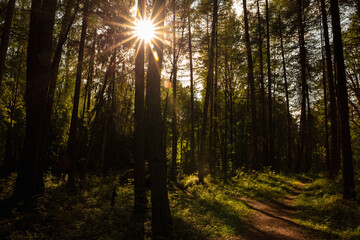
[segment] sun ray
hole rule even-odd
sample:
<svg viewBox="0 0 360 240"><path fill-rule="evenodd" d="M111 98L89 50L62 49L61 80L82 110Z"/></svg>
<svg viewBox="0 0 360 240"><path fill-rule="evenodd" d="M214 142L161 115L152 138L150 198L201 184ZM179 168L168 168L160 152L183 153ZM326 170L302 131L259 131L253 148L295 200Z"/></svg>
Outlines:
<svg viewBox="0 0 360 240"><path fill-rule="evenodd" d="M146 42L148 42L153 39L155 35L155 31L156 31L153 24L151 20L147 19L143 19L145 20L140 20L135 22L135 35L139 38L143 39Z"/></svg>

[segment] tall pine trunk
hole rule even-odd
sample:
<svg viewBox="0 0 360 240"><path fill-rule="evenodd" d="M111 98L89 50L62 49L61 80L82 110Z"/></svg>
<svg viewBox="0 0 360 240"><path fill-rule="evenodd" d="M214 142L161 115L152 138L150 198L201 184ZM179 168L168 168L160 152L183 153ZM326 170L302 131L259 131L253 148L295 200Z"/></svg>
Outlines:
<svg viewBox="0 0 360 240"><path fill-rule="evenodd" d="M51 66L50 81L47 93L46 102L45 114L45 118L43 127L45 136L45 139L48 139L49 134L50 130L52 109L53 105L57 79L60 65L61 58L63 50L63 47L68 37L68 34L76 16L78 9L79 4L79 0L76 1L76 3L72 0L68 0L65 7L65 11L64 15L62 19L60 32L58 41L56 46L54 55ZM42 157L45 158L47 151L47 144L43 144Z"/></svg>
<svg viewBox="0 0 360 240"><path fill-rule="evenodd" d="M343 199L355 199L356 197L354 184L353 165L351 141L349 121L349 117L348 96L346 78L343 50L343 46L341 34L340 17L339 11L338 0L330 0L330 7L332 19L333 40L334 46L334 53L335 67L337 75L337 79L339 108L341 136L341 142L343 162Z"/></svg>
<svg viewBox="0 0 360 240"><path fill-rule="evenodd" d="M271 71L271 66L270 45L270 24L269 13L268 0L266 0L266 32L267 38L266 36L267 46L267 65L268 85L268 112L269 116L268 123L268 133L269 153L268 162L269 166L274 165L274 143L273 122L272 106L272 102Z"/></svg>
<svg viewBox="0 0 360 240"><path fill-rule="evenodd" d="M173 3L173 106L172 127L172 133L173 137L172 142L172 151L171 172L171 180L175 182L176 182L177 174L177 143L178 139L177 132L177 95L176 97L177 92L176 88L177 82L177 69L176 48L176 4L175 0L173 0L172 5Z"/></svg>
<svg viewBox="0 0 360 240"><path fill-rule="evenodd" d="M248 74L248 80L250 87L251 112L251 118L252 140L252 157L251 155L252 167L253 169L257 169L259 168L258 164L257 153L257 136L256 107L254 78L253 71L253 65L251 48L250 41L249 31L247 5L246 0L243 0L244 17L245 31L245 39L247 52Z"/></svg>
<svg viewBox="0 0 360 240"><path fill-rule="evenodd" d="M135 103L134 126L134 136L135 140L134 153L134 214L141 216L145 212L146 204L145 173L145 162L144 153L145 141L144 137L145 131L144 126L145 122L144 89L144 59L145 43L141 39L136 48L135 69ZM145 0L138 0L138 18L143 19L145 18L146 2Z"/></svg>
<svg viewBox="0 0 360 240"><path fill-rule="evenodd" d="M300 60L300 68L301 76L300 74L301 84L301 105L300 128L300 137L298 145L298 156L296 166L296 170L297 172L301 171L304 160L304 154L306 157L306 153L304 151L306 143L307 131L307 124L306 99L307 91L306 68L306 55L304 31L305 31L304 27L303 16L303 0L297 0L298 8L298 13L299 35L299 44L300 52L299 50Z"/></svg>
<svg viewBox="0 0 360 240"><path fill-rule="evenodd" d="M205 167L206 143L205 145L206 138L206 134L208 122L208 111L210 99L210 94L212 91L212 85L214 65L214 56L215 36L215 32L216 24L218 16L217 17L218 11L218 4L217 0L213 0L213 17L212 22L211 41L209 49L209 54L208 71L207 75L206 84L203 114L203 121L201 130L200 143L199 168L198 176L201 183L205 175Z"/></svg>
<svg viewBox="0 0 360 240"><path fill-rule="evenodd" d="M148 155L150 168L151 186L152 219L152 228L153 238L156 239L163 237L165 239L171 238L172 232L172 221L170 212L169 203L166 180L166 163L161 150L161 116L160 93L160 85L163 54L163 42L157 39L154 39L154 46L149 53L149 60L147 85L146 94L147 118ZM164 8L167 3L163 0L158 0L154 2L152 17L153 21L157 23L157 27L162 28L164 24L165 14Z"/></svg>
<svg viewBox="0 0 360 240"><path fill-rule="evenodd" d="M330 104L331 136L331 149L330 147L331 155L329 169L329 174L333 177L337 175L339 170L338 166L340 165L339 137L338 132L337 106L336 97L335 86L333 72L333 67L331 53L331 48L329 40L328 24L327 15L325 4L325 0L321 0L321 6L322 20L323 30L325 45L326 75L329 86Z"/></svg>
<svg viewBox="0 0 360 240"><path fill-rule="evenodd" d="M260 5L259 0L257 0L256 5L257 3L257 7L258 29L258 38L259 52L260 74L260 100L261 110L260 117L261 121L260 126L260 132L261 130L259 141L260 139L260 144L259 146L261 147L260 152L262 154L263 162L264 166L268 165L268 145L265 121L266 123L265 96L264 76L263 63L263 46L262 27L261 20Z"/></svg>
<svg viewBox="0 0 360 240"><path fill-rule="evenodd" d="M287 155L288 169L290 170L292 169L292 165L291 148L291 116L289 104L289 96L288 87L287 74L285 57L283 40L282 23L280 15L279 14L280 34L281 53L282 59L283 75L284 79L285 93L286 98L287 116L287 131L288 131L287 135L288 141L287 145L288 149L288 157Z"/></svg>
<svg viewBox="0 0 360 240"><path fill-rule="evenodd" d="M81 33L78 59L75 84L75 89L73 101L73 105L69 136L67 148L67 154L70 158L69 181L70 184L74 185L74 181L76 172L77 161L78 155L78 149L77 132L78 112L80 93L81 81L82 73L82 69L84 54L85 42L87 27L87 19L89 0L85 0L83 11L83 19Z"/></svg>
<svg viewBox="0 0 360 240"><path fill-rule="evenodd" d="M14 198L19 199L29 199L37 193L42 193L44 188L43 175L45 160L42 156L42 147L47 144L47 139L45 135L43 127L45 114L47 92L49 84L51 65L52 43L52 35L54 27L56 4L56 0L50 0L42 2L41 0L32 0L30 15L30 20L27 59L27 66L26 87L25 98L26 120L26 128L24 146L19 172L14 191ZM42 55L41 59L37 56Z"/></svg>
<svg viewBox="0 0 360 240"><path fill-rule="evenodd" d="M214 172L216 166L217 160L217 151L216 151L218 132L218 98L217 100L218 94L218 56L219 52L217 23L216 22L215 42L215 51L216 49L215 58L215 70L214 75L215 73L214 80L214 93L213 98L214 110L213 117L214 115L213 122L213 137L212 154L213 166L213 170Z"/></svg>
<svg viewBox="0 0 360 240"><path fill-rule="evenodd" d="M192 48L191 24L191 15L190 8L189 6L188 13L188 26L189 54L190 74L190 97L191 97L190 101L191 113L190 111L191 125L191 133L190 160L191 172L195 171L195 148L196 150L195 143L195 138L194 127L195 129L194 122L194 86L193 69Z"/></svg>
<svg viewBox="0 0 360 240"><path fill-rule="evenodd" d="M325 159L326 169L329 173L331 166L330 168L330 163L329 144L328 123L328 102L326 78L325 60L324 55L322 50L322 74L323 82L324 102L324 119L325 125L325 143L324 141L325 149ZM322 37L321 39L321 47L322 45Z"/></svg>
<svg viewBox="0 0 360 240"><path fill-rule="evenodd" d="M6 12L3 26L2 31L0 47L0 88L1 90L2 81L5 70L5 65L7 50L9 45L10 33L11 25L15 7L15 4L16 0L9 0L6 8Z"/></svg>

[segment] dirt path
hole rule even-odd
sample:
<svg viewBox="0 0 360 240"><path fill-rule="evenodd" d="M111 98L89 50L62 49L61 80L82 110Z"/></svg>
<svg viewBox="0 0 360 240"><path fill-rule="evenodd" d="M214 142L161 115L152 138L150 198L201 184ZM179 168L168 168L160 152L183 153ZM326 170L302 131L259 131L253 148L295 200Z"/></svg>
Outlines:
<svg viewBox="0 0 360 240"><path fill-rule="evenodd" d="M247 240L265 239L268 240L292 240L319 239L302 226L294 222L293 218L294 218L295 209L291 205L293 201L300 192L304 185L300 185L293 195L288 196L284 199L279 201L265 202L247 198L240 198L249 208L253 210L252 215L249 220L248 224L242 233L242 237Z"/></svg>

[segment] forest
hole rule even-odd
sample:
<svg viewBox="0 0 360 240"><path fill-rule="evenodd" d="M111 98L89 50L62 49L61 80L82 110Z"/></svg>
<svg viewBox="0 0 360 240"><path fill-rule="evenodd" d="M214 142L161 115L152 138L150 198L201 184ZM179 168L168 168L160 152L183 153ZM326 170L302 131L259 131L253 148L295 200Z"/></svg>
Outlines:
<svg viewBox="0 0 360 240"><path fill-rule="evenodd" d="M9 0L0 0L0 239L282 239L360 239L360 0Z"/></svg>

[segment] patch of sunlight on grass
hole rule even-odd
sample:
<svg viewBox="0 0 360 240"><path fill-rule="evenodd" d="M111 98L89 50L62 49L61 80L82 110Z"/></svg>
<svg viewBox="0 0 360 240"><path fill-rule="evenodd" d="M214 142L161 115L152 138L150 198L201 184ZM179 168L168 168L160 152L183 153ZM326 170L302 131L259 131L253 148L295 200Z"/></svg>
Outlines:
<svg viewBox="0 0 360 240"><path fill-rule="evenodd" d="M340 179L334 181L324 177L320 177L308 185L307 185L302 194L300 194L294 202L294 206L298 209L297 216L297 222L312 229L319 230L319 234L329 238L352 239L360 239L360 207L356 202L343 200L341 192L341 183Z"/></svg>
<svg viewBox="0 0 360 240"><path fill-rule="evenodd" d="M238 171L236 175L232 178L232 182L229 186L237 190L237 196L251 197L267 201L268 200L273 200L283 198L287 195L294 194L295 188L301 183L292 177L280 174L276 174L272 171L268 170L263 172L250 172Z"/></svg>
<svg viewBox="0 0 360 240"><path fill-rule="evenodd" d="M224 182L209 175L204 180L204 184L195 184L198 180L195 175L190 175L181 180L178 184L184 187L184 190L172 189L169 194L172 214L174 219L176 235L185 238L189 237L205 239L209 239L239 235L241 229L244 225L246 218L249 214L250 210L244 205L242 201L233 197L234 193L225 192Z"/></svg>

